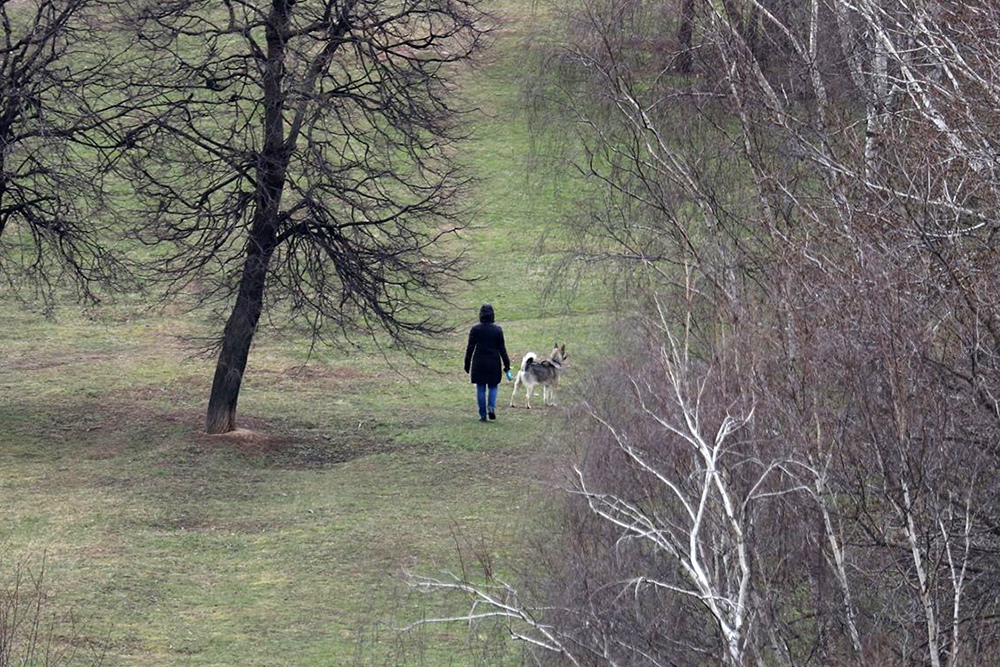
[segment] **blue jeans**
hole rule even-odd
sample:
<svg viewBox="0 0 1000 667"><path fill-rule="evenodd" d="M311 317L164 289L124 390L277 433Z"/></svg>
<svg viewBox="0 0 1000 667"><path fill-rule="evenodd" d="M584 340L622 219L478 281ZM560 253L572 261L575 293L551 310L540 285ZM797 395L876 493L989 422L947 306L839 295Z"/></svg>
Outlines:
<svg viewBox="0 0 1000 667"><path fill-rule="evenodd" d="M479 418L484 420L487 416L487 411L495 412L498 389L498 385L494 385L476 384L476 390Z"/></svg>

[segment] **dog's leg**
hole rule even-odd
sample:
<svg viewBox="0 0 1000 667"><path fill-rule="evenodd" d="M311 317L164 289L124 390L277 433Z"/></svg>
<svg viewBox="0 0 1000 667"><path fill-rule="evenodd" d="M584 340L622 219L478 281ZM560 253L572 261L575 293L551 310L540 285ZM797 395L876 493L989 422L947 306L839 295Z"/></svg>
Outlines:
<svg viewBox="0 0 1000 667"><path fill-rule="evenodd" d="M534 384L527 382L525 384L525 406L527 409L531 409L530 400L534 390Z"/></svg>
<svg viewBox="0 0 1000 667"><path fill-rule="evenodd" d="M514 383L513 390L511 396L510 403L510 407L515 407L515 398L521 379L521 373L519 372L515 378Z"/></svg>

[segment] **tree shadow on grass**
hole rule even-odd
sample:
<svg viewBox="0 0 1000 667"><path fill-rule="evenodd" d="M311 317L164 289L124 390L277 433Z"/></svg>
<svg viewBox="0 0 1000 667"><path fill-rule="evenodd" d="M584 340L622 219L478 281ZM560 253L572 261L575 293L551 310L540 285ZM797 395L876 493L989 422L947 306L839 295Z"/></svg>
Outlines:
<svg viewBox="0 0 1000 667"><path fill-rule="evenodd" d="M376 418L333 420L323 425L286 418L279 419L242 414L240 428L224 435L207 435L203 430L203 409L183 393L149 389L49 401L33 399L9 402L0 406L0 422L5 432L2 442L7 453L18 458L70 462L75 459L112 461L121 457L147 457L183 464L204 457L236 455L252 468L303 469L326 469L368 456L413 448L413 444L397 443L391 433L414 426L403 422L381 423Z"/></svg>

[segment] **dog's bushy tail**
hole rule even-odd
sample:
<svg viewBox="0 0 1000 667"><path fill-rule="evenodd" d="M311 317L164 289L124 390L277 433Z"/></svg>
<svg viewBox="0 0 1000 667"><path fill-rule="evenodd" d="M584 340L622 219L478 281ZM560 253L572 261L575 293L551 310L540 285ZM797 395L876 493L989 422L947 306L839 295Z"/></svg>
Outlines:
<svg viewBox="0 0 1000 667"><path fill-rule="evenodd" d="M524 356L522 360L521 368L525 368L536 361L538 357L537 353L528 351Z"/></svg>

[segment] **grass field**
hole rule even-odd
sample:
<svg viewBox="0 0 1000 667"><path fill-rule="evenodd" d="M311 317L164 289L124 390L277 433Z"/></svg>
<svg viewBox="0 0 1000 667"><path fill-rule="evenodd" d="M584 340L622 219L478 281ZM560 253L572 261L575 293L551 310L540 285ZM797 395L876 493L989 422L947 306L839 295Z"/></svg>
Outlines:
<svg viewBox="0 0 1000 667"><path fill-rule="evenodd" d="M463 627L433 627L399 638L393 629L463 601L420 598L405 587L403 569L432 573L459 565L457 547L515 554L519 528L531 519L534 495L551 473L549 433L561 423L561 410L502 410L497 424L476 421L473 390L461 368L466 333L483 301L494 303L516 365L527 348L545 353L554 341L567 342L572 361L565 401L572 401L572 379L601 348L604 304L595 289L569 300L542 297L559 244L539 245L572 197L554 188L534 187L526 166L530 140L520 106L520 26L512 21L499 36L490 65L469 76L465 87L482 110L467 160L481 179L475 227L465 236L479 281L463 288L459 299L469 307L454 315L457 332L415 361L310 349L307 341L278 337L265 328L258 334L241 396L239 433L218 438L200 432L214 363L187 339L214 334L199 319L118 302L84 310L67 302L51 320L6 301L0 307L0 577L11 578L18 562L38 573L44 565L48 609L77 616L76 640L65 620L57 626L59 644L101 648L105 665L474 665L477 652L502 653L489 637L469 638ZM503 384L499 402L506 407L511 385ZM509 646L505 663L517 663L517 649Z"/></svg>

